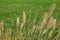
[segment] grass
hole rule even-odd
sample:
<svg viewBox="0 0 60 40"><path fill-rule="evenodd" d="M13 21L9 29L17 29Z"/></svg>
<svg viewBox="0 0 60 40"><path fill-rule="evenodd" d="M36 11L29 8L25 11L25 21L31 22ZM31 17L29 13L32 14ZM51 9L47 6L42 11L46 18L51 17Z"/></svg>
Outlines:
<svg viewBox="0 0 60 40"><path fill-rule="evenodd" d="M58 22L60 21L59 17L60 13L59 15L60 11L59 13L60 6L59 5L60 1L58 0L42 0L44 1L40 0L32 0L34 1L30 0L8 0L10 1L7 0L3 1L5 0L0 0L0 22L1 20L0 24L0 28L1 26L0 31L0 39L3 40L59 40L59 34L60 36L59 27L60 23ZM50 9L51 4L52 6Z"/></svg>

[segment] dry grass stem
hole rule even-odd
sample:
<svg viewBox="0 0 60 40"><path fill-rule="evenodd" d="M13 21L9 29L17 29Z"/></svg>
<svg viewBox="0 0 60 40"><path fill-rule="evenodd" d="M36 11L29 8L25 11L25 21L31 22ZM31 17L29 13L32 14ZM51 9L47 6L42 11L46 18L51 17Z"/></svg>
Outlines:
<svg viewBox="0 0 60 40"><path fill-rule="evenodd" d="M53 4L51 8L50 8L48 13L43 16L43 19L41 24L42 28L46 23L48 18L50 17L56 6L56 4Z"/></svg>

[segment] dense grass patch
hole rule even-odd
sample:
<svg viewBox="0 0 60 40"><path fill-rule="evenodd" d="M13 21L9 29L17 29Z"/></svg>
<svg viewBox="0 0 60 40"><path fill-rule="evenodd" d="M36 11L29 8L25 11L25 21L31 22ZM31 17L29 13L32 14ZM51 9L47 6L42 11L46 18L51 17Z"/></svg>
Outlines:
<svg viewBox="0 0 60 40"><path fill-rule="evenodd" d="M56 5L56 7L52 15L50 16L53 16L57 21L56 20L57 26L58 28L56 30L59 28L60 24L59 21L60 23L60 17L59 19L60 15L60 1L58 0L0 0L0 21L2 21L3 20L5 24L4 25L5 29L8 30L9 26L13 31L14 33L16 30L16 19L18 16L20 20L19 20L21 24L23 20L22 18L24 17L22 17L23 13L21 12L25 11L27 18L26 16L26 21L27 21L25 25L25 28L23 28L23 31L25 31L24 34L27 34L23 36L25 36L28 34L27 33L31 28L32 30L32 27L34 23L34 18L37 18L35 24L36 25L40 25L38 24L42 21L41 20L45 14L49 11L50 6L55 3ZM30 40L33 40L37 40L37 35L38 35L39 31L38 32L37 34L37 30L36 32L36 35L34 34L35 32L33 32L33 34L30 36L34 38ZM45 39L46 40L45 37L46 36L47 38L48 36L46 32L46 35L44 35L43 34L44 38L43 36L43 40ZM48 39L52 40L50 39L55 38L53 36L56 36L54 35L57 33L53 32L56 33L54 34L53 35L52 37L53 38L49 38L47 39L50 40ZM25 40L29 40L27 38L27 36ZM36 39L35 39L35 35L36 37ZM13 37L12 39L14 40ZM49 28L49 30L50 30L50 29ZM49 31L48 32L49 34ZM40 36L40 38L41 38L41 37Z"/></svg>

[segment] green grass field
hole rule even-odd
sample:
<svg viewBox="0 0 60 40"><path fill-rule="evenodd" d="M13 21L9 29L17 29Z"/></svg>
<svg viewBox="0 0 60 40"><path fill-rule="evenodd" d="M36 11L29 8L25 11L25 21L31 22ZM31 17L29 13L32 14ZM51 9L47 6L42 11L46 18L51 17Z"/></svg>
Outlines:
<svg viewBox="0 0 60 40"><path fill-rule="evenodd" d="M23 10L26 13L26 24L25 24L25 28L23 28L23 30L22 30L24 34L26 34L26 35L24 35L26 38L24 40L29 40L29 39L27 39L27 37L26 37L28 30L32 29L32 27L34 23L33 22L34 22L34 18L37 17L37 19L36 19L36 23L35 23L36 25L38 24L39 25L40 22L40 23L42 18L48 12L53 3L54 4L55 3L56 4L56 8L54 9L53 14L51 16L53 16L58 21L56 22L57 23L57 27L60 28L59 26L60 26L60 0L0 0L0 21L4 21L4 28L5 30L4 31L8 30L8 28L11 28L13 30L13 33L15 33L14 35L17 36L15 35L16 34L15 32L16 32L17 29L17 27L16 27L16 19L18 17L20 18L20 23L22 23L23 19L22 19L23 17L22 16L23 15ZM32 35L33 35L33 38L31 39L30 40L39 40L39 39L37 39L38 37L35 37L35 36L38 36L36 34L38 34L37 32L36 33L34 32ZM49 39L50 38L46 39L48 36L45 35L45 36L43 35L44 36L43 39L40 39L40 40L54 40L52 39L53 37ZM13 37L11 40L15 40ZM55 36L55 34L53 36ZM21 40L23 40L23 38ZM46 38L45 37L46 36ZM42 38L40 37L40 38ZM30 19L30 20L29 20ZM35 33L35 34L34 33ZM35 36L34 36L35 35ZM8 39L7 39L8 40ZM18 39L17 40L18 40Z"/></svg>

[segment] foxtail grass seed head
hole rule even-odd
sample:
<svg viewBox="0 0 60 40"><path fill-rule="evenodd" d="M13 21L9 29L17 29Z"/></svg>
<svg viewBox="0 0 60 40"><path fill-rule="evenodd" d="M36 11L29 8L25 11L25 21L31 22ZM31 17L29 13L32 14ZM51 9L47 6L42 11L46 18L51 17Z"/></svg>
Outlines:
<svg viewBox="0 0 60 40"><path fill-rule="evenodd" d="M35 30L36 26L34 25L32 30Z"/></svg>
<svg viewBox="0 0 60 40"><path fill-rule="evenodd" d="M21 30L25 24L26 20L26 15L24 11L23 12L23 22L21 24Z"/></svg>
<svg viewBox="0 0 60 40"><path fill-rule="evenodd" d="M52 24L53 16L51 17L50 18L48 22L47 27L48 29L52 27Z"/></svg>
<svg viewBox="0 0 60 40"><path fill-rule="evenodd" d="M52 29L52 22L53 16L51 17L50 18L48 22L47 27L42 33L43 36L51 27Z"/></svg>
<svg viewBox="0 0 60 40"><path fill-rule="evenodd" d="M21 23L21 30L23 28L24 24L25 23Z"/></svg>
<svg viewBox="0 0 60 40"><path fill-rule="evenodd" d="M52 27L51 25L52 29L49 33L49 37L52 37L53 32L56 28L56 19L52 19L51 23Z"/></svg>
<svg viewBox="0 0 60 40"><path fill-rule="evenodd" d="M56 27L56 19L51 19L49 23L48 22L48 26L51 26L54 30Z"/></svg>
<svg viewBox="0 0 60 40"><path fill-rule="evenodd" d="M23 23L27 22L26 21L26 14L23 10Z"/></svg>
<svg viewBox="0 0 60 40"><path fill-rule="evenodd" d="M46 23L47 22L47 18L48 14L45 14L43 17L42 24L41 22L41 27L43 27Z"/></svg>
<svg viewBox="0 0 60 40"><path fill-rule="evenodd" d="M57 28L56 27L56 19L53 19L52 23L53 25L53 29Z"/></svg>
<svg viewBox="0 0 60 40"><path fill-rule="evenodd" d="M51 16L52 13L55 8L56 4L53 4L51 8L50 8L48 13L43 16L43 19L42 24L45 23L47 18Z"/></svg>
<svg viewBox="0 0 60 40"><path fill-rule="evenodd" d="M56 4L53 4L51 8L50 8L48 13L44 15L43 20L41 25L42 27L46 24L47 20L51 15L55 8Z"/></svg>
<svg viewBox="0 0 60 40"><path fill-rule="evenodd" d="M50 19L47 25L48 30L50 28L54 28L52 29L56 28L56 19L55 19L52 17L50 17Z"/></svg>
<svg viewBox="0 0 60 40"><path fill-rule="evenodd" d="M2 30L3 32L4 28L4 21L1 21L0 24L0 30Z"/></svg>
<svg viewBox="0 0 60 40"><path fill-rule="evenodd" d="M18 21L16 23L18 27L20 23L19 18L20 17L17 17L16 21Z"/></svg>
<svg viewBox="0 0 60 40"><path fill-rule="evenodd" d="M50 17L56 6L56 4L53 4L50 8L48 12L48 17Z"/></svg>

